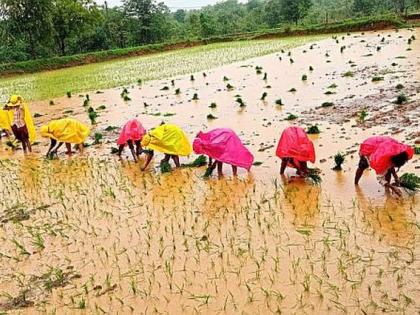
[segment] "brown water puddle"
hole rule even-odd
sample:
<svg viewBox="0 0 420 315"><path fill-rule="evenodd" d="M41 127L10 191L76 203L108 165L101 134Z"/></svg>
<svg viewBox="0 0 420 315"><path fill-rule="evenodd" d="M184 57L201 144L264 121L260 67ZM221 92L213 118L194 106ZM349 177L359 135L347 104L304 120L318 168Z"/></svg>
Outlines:
<svg viewBox="0 0 420 315"><path fill-rule="evenodd" d="M287 313L396 312L416 312L416 282L419 197L407 195L398 200L385 192L378 184L374 172L367 172L359 188L353 186L353 177L357 160L358 143L374 134L388 134L412 144L418 131L418 97L419 41L413 42L411 51L406 51L408 38L413 34L420 37L418 28L414 33L408 30L350 35L337 43L332 39L291 50L292 64L286 53L279 53L207 71L205 76L196 73L194 83L187 77L175 78L175 87L168 81L156 81L129 88L131 101L123 102L120 89L89 93L93 108L105 105L93 132L105 133L105 143L87 148L85 155L51 161L40 158L49 143L43 139L31 157L23 158L21 152L12 153L0 145L1 206L0 289L10 295L0 299L0 308L31 313L37 311L72 313L85 308L87 313L236 313L265 314L278 311ZM107 126L120 126L131 117L138 117L146 128L154 127L163 120L180 125L192 140L197 131L219 127L229 127L236 130L262 164L248 173L242 171L237 179L231 178L230 167L225 167L225 179L202 180L203 169L182 169L163 176L153 169L143 172L128 159L120 161L109 154L118 134L104 131ZM323 133L312 137L317 151L317 167L321 168L323 181L319 187L292 178L291 170L284 179L278 175L279 162L274 153L281 131L291 123L284 120L289 112L301 116L296 122L303 126L318 124ZM31 104L32 111L45 115L37 119L38 124L64 116L63 111L74 110L73 116L87 123L82 97L56 99L53 107L48 101ZM411 120L403 129L395 109L390 104L397 93L394 88L397 83L403 84L410 101L403 113ZM386 106L391 107L390 119L370 119L361 125L353 116L365 107L372 116ZM334 172L332 156L339 151L347 154L343 172ZM396 59L398 72L384 75L385 81L373 83L370 78L390 66ZM403 170L417 173L420 162L417 155ZM325 110L315 109L326 101L333 101L337 107ZM266 82L254 69L260 65L268 75ZM323 94L333 82L337 85L332 96ZM234 101L239 94L247 106L243 109ZM350 69L356 73L351 79L340 75ZM27 300L36 304L27 309L21 308ZM209 112L219 118L212 121L206 119ZM268 94L265 103L259 99L265 90ZM280 97L285 105L281 107L274 104ZM191 101L193 93L198 93L199 101ZM231 92L225 88L228 83L235 87ZM353 60L358 67L350 67L348 60ZM181 95L175 96L175 88L181 88ZM217 109L207 107L213 102L217 103ZM303 73L309 77L306 82L301 81ZM170 91L160 91L167 85ZM340 54L342 45L348 47ZM296 93L288 92L294 86Z"/></svg>

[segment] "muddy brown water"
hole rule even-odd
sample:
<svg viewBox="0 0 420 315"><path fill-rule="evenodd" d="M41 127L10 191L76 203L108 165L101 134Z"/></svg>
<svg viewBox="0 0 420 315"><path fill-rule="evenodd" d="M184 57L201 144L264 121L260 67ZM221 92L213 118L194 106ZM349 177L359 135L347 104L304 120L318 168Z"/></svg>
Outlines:
<svg viewBox="0 0 420 315"><path fill-rule="evenodd" d="M49 143L43 138L31 156L23 157L22 151L10 152L3 143L0 147L0 208L0 264L0 310L25 313L43 312L74 313L227 313L351 313L398 312L415 313L418 308L418 228L419 196L406 194L400 200L386 192L377 182L373 171L367 171L358 189L353 184L359 142L372 135L387 134L411 144L419 134L419 40L413 41L408 51L407 39L413 35L420 37L417 29L338 36L339 43L331 39L293 49L290 58L286 53L278 53L206 71L206 77L197 72L193 83L188 76L174 78L175 86L168 80L148 82L141 86L128 87L132 101L124 102L120 95L122 88L89 93L93 109L105 105L92 132L104 133L104 144L88 147L84 155L67 157L63 153L58 160L51 161L41 158ZM122 161L109 154L119 133L104 131L109 126L120 126L135 116L149 129L165 121L181 126L192 141L197 131L220 127L229 127L236 131L262 164L232 179L230 167L225 166L225 178L203 180L204 169L180 169L164 175L159 174L157 163L144 173L132 161L127 151ZM316 166L322 170L322 183L319 187L294 178L291 169L284 178L278 175L280 163L275 156L275 147L282 130L292 124L307 126L318 124L322 134L311 136L317 151ZM52 119L64 117L64 112L72 110L71 116L88 123L82 97L54 99L55 106L49 106L49 100L31 104L32 112L42 114L36 121L38 126ZM394 87L402 83L410 101L402 108L392 103L399 92ZM343 171L333 172L333 155L338 152L347 153ZM420 163L418 154L402 171L418 173ZM365 123L358 122L357 116L364 109L368 114ZM331 109L318 108L326 100L335 103ZM238 94L247 105L241 109L235 101ZM292 122L284 120L290 112L300 117ZM384 81L371 82L373 76L384 76ZM347 70L355 73L353 77L342 77ZM261 76L256 74L255 66L263 67ZM218 118L211 121L206 120L210 113ZM199 101L191 101L194 93L198 93ZM279 106L274 102L281 98L285 105ZM264 91L268 94L265 101L260 100ZM181 88L182 94L175 95L175 88ZM212 102L218 104L215 109L208 108ZM225 87L228 83L235 87L230 91ZM324 95L328 89L336 94Z"/></svg>

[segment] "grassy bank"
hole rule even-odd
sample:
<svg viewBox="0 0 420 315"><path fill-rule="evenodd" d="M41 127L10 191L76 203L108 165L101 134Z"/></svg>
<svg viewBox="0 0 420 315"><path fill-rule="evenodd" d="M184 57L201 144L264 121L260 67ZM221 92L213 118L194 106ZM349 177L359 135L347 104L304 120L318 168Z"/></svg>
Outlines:
<svg viewBox="0 0 420 315"><path fill-rule="evenodd" d="M270 38L276 38L306 35L335 33L340 32L361 31L383 29L393 27L402 27L406 26L405 21L397 16L392 15L390 16L384 16L363 18L348 20L327 24L291 27L286 27L262 31L230 35L176 43L165 43L113 50L96 52L84 54L35 60L15 63L0 64L0 74L7 75L29 73L65 68L129 57L146 55L190 47L206 45L214 43L227 42L241 40L246 40Z"/></svg>

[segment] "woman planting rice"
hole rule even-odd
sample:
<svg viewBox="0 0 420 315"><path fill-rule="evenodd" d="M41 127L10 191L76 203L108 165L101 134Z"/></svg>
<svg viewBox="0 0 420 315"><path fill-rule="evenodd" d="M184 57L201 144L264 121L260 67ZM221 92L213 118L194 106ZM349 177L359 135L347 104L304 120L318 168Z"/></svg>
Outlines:
<svg viewBox="0 0 420 315"><path fill-rule="evenodd" d="M146 129L142 125L137 119L132 119L125 124L117 141L117 143L119 146L118 154L120 157L126 145L129 147L135 162L137 162L138 158L141 154L143 152L141 144L141 141L146 133ZM134 148L135 145L135 150Z"/></svg>
<svg viewBox="0 0 420 315"><path fill-rule="evenodd" d="M8 137L10 136L11 129L8 112L2 109L0 109L0 140L3 135L3 134Z"/></svg>
<svg viewBox="0 0 420 315"><path fill-rule="evenodd" d="M90 129L86 126L80 122L74 119L65 118L67 119L52 120L49 124L42 126L40 130L43 137L51 138L51 143L48 151L46 154L47 157L52 157L57 154L59 148L65 143L67 150L67 154L72 155L71 144L76 144L81 153L83 150L83 144L85 140L90 134Z"/></svg>
<svg viewBox="0 0 420 315"><path fill-rule="evenodd" d="M359 165L355 177L355 185L358 185L363 173L369 166L374 169L377 175L379 183L399 196L401 196L401 190L394 186L399 185L399 179L396 168L399 170L405 163L413 157L414 151L412 147L401 143L396 140L389 137L380 136L376 136L367 139L361 144L359 153L360 157ZM391 185L391 177L394 177L395 183Z"/></svg>
<svg viewBox="0 0 420 315"><path fill-rule="evenodd" d="M31 144L35 141L36 137L35 127L33 121L28 105L21 96L16 95L12 95L8 103L4 108L5 111L8 111L8 124L11 128L5 128L6 130L11 129L16 139L22 143L23 149L26 154L27 151L32 152Z"/></svg>
<svg viewBox="0 0 420 315"><path fill-rule="evenodd" d="M282 160L280 172L283 176L287 166L295 168L298 176L305 177L310 176L310 170L307 166L307 161L314 163L316 159L314 147L312 141L308 137L304 129L297 127L289 127L283 131L275 154Z"/></svg>
<svg viewBox="0 0 420 315"><path fill-rule="evenodd" d="M173 160L177 168L180 167L179 156L189 156L192 152L192 147L185 134L179 127L169 124L164 124L154 129L144 136L141 142L141 145L149 150L147 159L145 164L142 168L143 172L148 167L154 155L154 150L165 154L164 158L161 162L162 167L168 165L171 158Z"/></svg>
<svg viewBox="0 0 420 315"><path fill-rule="evenodd" d="M247 169L249 171L252 165L254 158L248 149L244 146L239 138L233 130L229 129L219 128L206 133L200 132L194 141L193 146L194 152L198 154L204 154L209 156L209 169L210 173L217 167L219 176L223 176L223 163L230 164L232 167L234 177L237 176L237 168L240 167Z"/></svg>

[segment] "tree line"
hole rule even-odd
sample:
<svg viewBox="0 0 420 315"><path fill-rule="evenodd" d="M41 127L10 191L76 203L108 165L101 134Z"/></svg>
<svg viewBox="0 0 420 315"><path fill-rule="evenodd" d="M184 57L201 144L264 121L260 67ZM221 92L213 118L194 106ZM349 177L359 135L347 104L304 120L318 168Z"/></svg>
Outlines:
<svg viewBox="0 0 420 315"><path fill-rule="evenodd" d="M108 7L108 5L99 5L93 0L0 0L0 63L14 62L40 58L69 55L93 51L123 48L153 43L177 41L268 29L290 24L303 24L326 23L347 18L393 12L401 14L420 9L420 0L250 0L245 3L240 3L236 0L228 0L196 10L179 10L172 12L164 3L153 0L123 0L120 7Z"/></svg>

